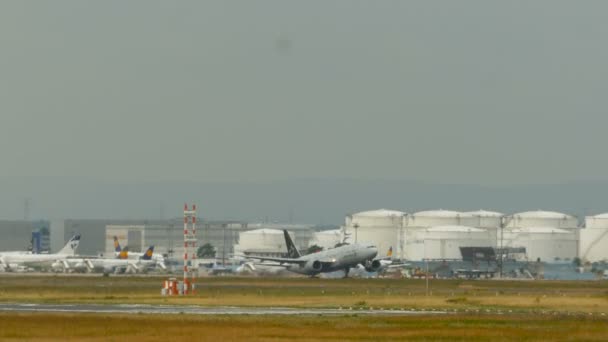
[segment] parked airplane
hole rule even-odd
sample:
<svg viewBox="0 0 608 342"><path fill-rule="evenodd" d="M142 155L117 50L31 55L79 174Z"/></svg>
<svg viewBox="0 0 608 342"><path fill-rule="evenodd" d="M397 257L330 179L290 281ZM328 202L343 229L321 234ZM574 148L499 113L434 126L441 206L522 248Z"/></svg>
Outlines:
<svg viewBox="0 0 608 342"><path fill-rule="evenodd" d="M142 255L139 259L90 259L94 269L103 269L104 274L105 273L135 272L133 273L144 272L149 269L157 266L163 269L166 269L164 262L153 258L154 254L154 246L150 246Z"/></svg>
<svg viewBox="0 0 608 342"><path fill-rule="evenodd" d="M132 273L144 272L151 268L158 266L163 269L167 269L164 263L153 259L153 254L154 246L150 246L140 259L97 258L68 258L52 264L55 269L62 269L65 271L85 271L89 272L100 271L104 273L115 273L134 272Z"/></svg>
<svg viewBox="0 0 608 342"><path fill-rule="evenodd" d="M128 246L124 248L121 247L117 237L115 236L113 237L114 241L115 255L118 259L140 259L144 257L146 252L142 253L129 251ZM152 259L160 263L165 263L165 259L163 255L157 253L152 255Z"/></svg>
<svg viewBox="0 0 608 342"><path fill-rule="evenodd" d="M80 241L80 235L78 234L71 238L63 248L58 253L42 254L4 254L0 256L0 269L9 270L14 270L24 266L37 266L66 259L71 256L74 256Z"/></svg>
<svg viewBox="0 0 608 342"><path fill-rule="evenodd" d="M0 253L0 257L8 255L26 255L33 254L32 251L1 251Z"/></svg>
<svg viewBox="0 0 608 342"><path fill-rule="evenodd" d="M319 273L332 272L340 270L344 270L346 278L351 268L361 265L369 272L376 272L381 266L381 261L375 258L377 254L377 249L374 245L354 244L346 245L302 256L291 239L287 230L283 230L288 254L287 258L268 257L262 256L249 255L246 257L263 261L269 261L276 262L290 271L301 274L312 276L318 275Z"/></svg>

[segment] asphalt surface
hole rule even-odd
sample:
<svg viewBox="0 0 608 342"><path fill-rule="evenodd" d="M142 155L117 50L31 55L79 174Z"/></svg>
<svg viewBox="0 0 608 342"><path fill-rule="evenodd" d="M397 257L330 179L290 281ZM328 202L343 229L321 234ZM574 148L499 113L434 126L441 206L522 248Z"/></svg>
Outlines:
<svg viewBox="0 0 608 342"><path fill-rule="evenodd" d="M411 315L446 314L446 312L440 311L417 311L395 310L362 309L350 308L340 309L294 308L272 307L236 307L232 306L216 307L161 305L131 304L111 304L107 305L93 304L43 304L9 303L7 304L0 304L0 312L52 312L75 313L150 314L182 314L205 315L346 315L350 314L365 315Z"/></svg>

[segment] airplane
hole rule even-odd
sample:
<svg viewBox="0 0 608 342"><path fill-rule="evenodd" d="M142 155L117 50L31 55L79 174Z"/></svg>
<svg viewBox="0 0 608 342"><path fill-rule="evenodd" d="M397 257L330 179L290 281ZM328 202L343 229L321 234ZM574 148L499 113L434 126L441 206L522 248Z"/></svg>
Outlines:
<svg viewBox="0 0 608 342"><path fill-rule="evenodd" d="M116 254L121 252L121 247L119 242L117 236L113 236L113 242Z"/></svg>
<svg viewBox="0 0 608 342"><path fill-rule="evenodd" d="M80 235L78 234L72 237L67 243L58 253L40 254L2 254L0 257L0 269L9 270L15 270L23 266L40 265L66 259L71 256L74 256L80 241Z"/></svg>
<svg viewBox="0 0 608 342"><path fill-rule="evenodd" d="M124 248L121 247L117 237L115 235L113 238L114 241L115 255L118 259L141 259L146 253L133 252L129 251L128 245ZM158 253L152 255L152 259L160 263L165 263L165 259L163 255Z"/></svg>
<svg viewBox="0 0 608 342"><path fill-rule="evenodd" d="M376 272L381 266L381 261L375 258L377 254L377 249L374 245L354 244L344 245L334 248L307 255L301 255L292 240L287 230L283 230L287 249L287 258L270 257L251 255L247 255L247 258L275 262L284 267L289 271L310 276L315 276L321 273L331 272L343 270L345 273L346 278L351 268L361 265L369 272Z"/></svg>
<svg viewBox="0 0 608 342"><path fill-rule="evenodd" d="M28 255L33 254L32 251L1 251L0 253L0 257L10 255Z"/></svg>
<svg viewBox="0 0 608 342"><path fill-rule="evenodd" d="M164 262L159 262L152 258L153 254L154 246L150 246L140 259L97 258L68 258L57 262L53 264L53 268L57 270L61 268L65 271L85 271L90 272L97 271L101 271L105 274L131 272L135 273L140 272L144 272L150 268L157 266L163 269L166 269Z"/></svg>

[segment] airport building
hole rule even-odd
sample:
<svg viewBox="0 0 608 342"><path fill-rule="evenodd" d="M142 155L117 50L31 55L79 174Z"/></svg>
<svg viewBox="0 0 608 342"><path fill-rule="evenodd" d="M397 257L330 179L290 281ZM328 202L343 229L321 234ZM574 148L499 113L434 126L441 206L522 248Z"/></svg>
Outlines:
<svg viewBox="0 0 608 342"><path fill-rule="evenodd" d="M153 226L174 227L183 234L183 219L160 220L134 219L130 220L112 219L67 219L63 220L56 220L51 222L51 248L54 252L60 250L69 239L75 234L81 234L80 244L78 247L78 254L85 255L98 255L106 252L106 226ZM132 247L132 250L140 249L139 245Z"/></svg>
<svg viewBox="0 0 608 342"><path fill-rule="evenodd" d="M200 246L208 242L214 247L218 258L227 259L242 252L278 255L285 252L282 229L286 229L291 233L298 248L305 250L312 244L329 249L346 238L346 242L371 243L378 246L378 256L384 256L389 248L393 247L393 258L417 261L425 259L459 259L461 247L525 248L527 259L533 261L539 260L547 262L569 262L577 256L586 261L608 260L608 214L585 217L585 224L581 227L576 216L550 211L529 211L508 215L496 212L483 210L464 212L448 210L426 210L409 214L396 210L380 209L360 212L346 216L344 225L340 231L317 231L310 225L285 225L273 223L249 223L237 221L199 221L196 229ZM73 219L54 221L0 221L0 250L29 249L32 232L43 228L50 229L50 251L58 251L73 234L79 233L82 237L78 253L84 255L113 253L113 235L118 236L122 246L129 246L132 251L142 251L150 245L155 245L155 252L181 258L183 247L183 218L166 220L77 220Z"/></svg>
<svg viewBox="0 0 608 342"><path fill-rule="evenodd" d="M298 248L307 248L312 235L312 226L306 225L293 225L265 224L257 223L251 224L234 221L199 221L197 227L198 247L208 243L213 246L216 252L216 257L220 259L229 259L235 254L235 246L241 245L239 252L257 249L262 250L266 253L282 254L286 252L282 229L288 229L291 233ZM181 258L184 252L183 243L183 220L176 220L138 224L109 225L105 226L104 249L105 253L114 253L113 236L117 237L122 247L129 246L129 250L139 252L144 250L151 245L155 245L155 253L159 253L172 258Z"/></svg>
<svg viewBox="0 0 608 342"><path fill-rule="evenodd" d="M50 248L50 222L42 220L35 221L23 220L0 220L0 251L24 251L33 249L32 243L35 243L41 252L48 252ZM37 236L39 237L36 243L33 238Z"/></svg>
<svg viewBox="0 0 608 342"><path fill-rule="evenodd" d="M183 218L163 221L155 221L137 224L111 224L104 227L103 250L107 253L114 253L113 236L117 237L122 247L128 246L130 251L140 252L151 245L155 245L155 252L170 257L182 257L184 252L183 233ZM199 246L208 243L214 247L218 256L233 254L232 247L237 240L239 232L248 230L247 223L232 221L211 222L198 220L196 232Z"/></svg>

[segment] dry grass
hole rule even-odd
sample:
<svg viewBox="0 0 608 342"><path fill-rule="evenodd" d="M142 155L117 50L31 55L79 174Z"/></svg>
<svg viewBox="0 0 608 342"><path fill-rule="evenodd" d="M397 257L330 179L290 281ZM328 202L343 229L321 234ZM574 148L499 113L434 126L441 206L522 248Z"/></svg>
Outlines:
<svg viewBox="0 0 608 342"><path fill-rule="evenodd" d="M608 321L596 319L563 317L559 319L522 316L482 316L454 315L443 317L405 317L307 316L303 317L267 316L263 317L241 316L219 316L215 317L174 315L169 317L141 315L51 314L0 314L0 340L18 340L54 341L63 340L95 341L108 340L165 341L195 340L200 341L317 341L324 340L347 341L389 341L398 340L421 341L605 341L608 337Z"/></svg>
<svg viewBox="0 0 608 342"><path fill-rule="evenodd" d="M602 281L578 282L554 281L469 281L439 280L431 282L432 295L425 296L424 281L414 280L379 279L366 280L356 279L258 278L207 278L198 280L199 290L197 296L176 298L164 298L160 296L161 277L114 277L16 276L0 276L0 301L5 302L90 303L198 304L203 305L322 307L350 307L358 305L391 308L439 308L470 310L496 309L520 311L539 310L608 313L608 282Z"/></svg>

